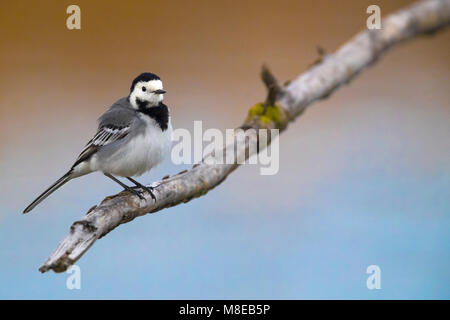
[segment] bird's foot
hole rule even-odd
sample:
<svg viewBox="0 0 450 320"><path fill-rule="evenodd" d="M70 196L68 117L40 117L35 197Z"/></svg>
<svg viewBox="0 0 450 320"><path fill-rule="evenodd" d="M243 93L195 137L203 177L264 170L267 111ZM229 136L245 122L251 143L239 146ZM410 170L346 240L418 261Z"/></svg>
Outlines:
<svg viewBox="0 0 450 320"><path fill-rule="evenodd" d="M148 187L143 185L139 186L144 190L149 193L153 200L156 202L156 198L153 192L153 190L154 188L150 186Z"/></svg>

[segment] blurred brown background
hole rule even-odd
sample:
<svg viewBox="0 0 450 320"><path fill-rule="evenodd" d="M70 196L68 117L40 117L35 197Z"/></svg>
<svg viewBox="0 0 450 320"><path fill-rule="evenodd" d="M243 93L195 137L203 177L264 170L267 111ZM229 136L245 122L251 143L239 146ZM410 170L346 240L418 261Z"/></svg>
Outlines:
<svg viewBox="0 0 450 320"><path fill-rule="evenodd" d="M0 99L2 148L7 140L14 145L27 132L34 132L29 139L37 139L36 133L44 130L43 125L52 131L57 130L59 123L47 118L49 114L55 119L69 116L73 121L64 129L77 131L80 125L92 128L92 117L99 114L117 98L126 95L131 79L142 71L155 72L162 77L168 90L167 101L175 113L174 122L179 125L182 118L175 115L185 113L192 119L210 118L213 126L232 127L240 122L249 105L265 97L258 75L261 64L267 62L279 78L285 80L296 76L317 57L315 48L318 44L331 52L364 27L367 16L365 9L374 1L256 1L76 1L81 8L82 29L70 31L65 26L69 1L2 1L0 13L1 48L0 53L1 72ZM380 86L388 90L390 83L403 82L401 88L395 88L397 96L407 91L425 90L430 77L448 77L441 80L448 80L450 38L448 33L435 40L420 40L397 50L364 77L366 86L342 90L344 95L354 96L363 95L368 89L381 95ZM376 1L385 15L414 1L409 1ZM427 67L427 75L415 71ZM332 116L328 109L322 116ZM340 112L337 104L334 112Z"/></svg>
<svg viewBox="0 0 450 320"><path fill-rule="evenodd" d="M281 81L295 77L317 58L316 45L332 52L366 26L366 9L373 1L259 1L76 1L81 8L82 30L67 30L66 23L68 1L2 1L0 13L0 66L2 75L0 86L0 136L1 164L16 178L31 175L54 175L55 168L45 169L54 164L63 172L95 130L95 119L117 99L128 94L130 82L138 73L150 71L161 76L168 91L166 102L172 108L174 127L192 128L192 120L204 120L204 127L231 128L241 123L249 106L265 98L265 93L258 76L262 63L267 63ZM439 157L442 148L448 147L450 34L446 31L433 38L415 40L395 49L348 87L342 89L330 99L313 106L285 135L285 150L324 150L324 154L301 153L299 163L310 160L306 167L317 164L317 158L326 158L328 154L344 154L347 144L360 149L376 141L385 151L385 144L398 151L398 146L410 143L422 146L411 154L388 157L394 160L399 157L417 156L426 167L449 159ZM413 2L412 1L376 1L384 15ZM368 137L360 143L354 139L355 134ZM383 141L380 132L393 133ZM21 164L29 166L29 172L24 172ZM34 162L29 164L29 156L35 157ZM290 170L289 161L283 165ZM424 133L414 137L418 130ZM346 143L342 148L337 142Z"/></svg>
<svg viewBox="0 0 450 320"><path fill-rule="evenodd" d="M241 123L249 107L266 96L258 75L262 63L267 63L281 81L295 77L317 58L317 44L332 52L366 26L366 9L373 1L259 1L76 1L81 9L81 30L67 30L66 25L68 1L2 1L0 13L0 63L2 76L0 86L0 135L1 165L14 181L26 177L55 176L55 172L63 172L95 131L95 119L118 98L127 95L131 80L142 71L154 72L161 76L168 91L166 102L172 109L174 127L192 128L193 120L204 120L204 127L232 128ZM415 163L402 162L400 167L421 165L429 168L449 160L440 153L449 148L449 71L450 33L444 32L435 37L418 39L395 49L350 85L338 91L332 98L315 105L283 136L281 173L304 166L308 172L298 172L306 178L329 156L340 155L334 161L332 171L366 150L392 162L415 157ZM377 1L384 16L414 1ZM324 174L321 168L316 175Z"/></svg>

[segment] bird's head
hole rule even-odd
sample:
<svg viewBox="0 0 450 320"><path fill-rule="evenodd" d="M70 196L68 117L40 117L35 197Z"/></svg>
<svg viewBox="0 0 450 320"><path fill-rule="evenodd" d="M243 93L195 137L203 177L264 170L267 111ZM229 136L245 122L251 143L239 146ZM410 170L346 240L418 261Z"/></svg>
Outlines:
<svg viewBox="0 0 450 320"><path fill-rule="evenodd" d="M137 109L142 108L148 108L152 107L157 106L162 102L164 93L167 92L163 88L162 82L160 78L156 75L152 73L143 73L136 77L133 81L130 89L129 100L132 106Z"/></svg>

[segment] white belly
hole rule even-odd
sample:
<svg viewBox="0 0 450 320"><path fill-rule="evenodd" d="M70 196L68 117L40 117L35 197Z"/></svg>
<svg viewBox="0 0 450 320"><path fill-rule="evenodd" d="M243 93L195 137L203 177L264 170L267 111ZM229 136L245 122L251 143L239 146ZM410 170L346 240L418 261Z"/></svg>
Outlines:
<svg viewBox="0 0 450 320"><path fill-rule="evenodd" d="M141 175L160 163L170 151L172 136L172 127L169 119L168 128L163 132L154 120L145 116L143 119L146 123L146 128L144 132L136 136L114 153L106 159L98 160L93 157L92 165L97 170L114 175L126 177L131 176Z"/></svg>

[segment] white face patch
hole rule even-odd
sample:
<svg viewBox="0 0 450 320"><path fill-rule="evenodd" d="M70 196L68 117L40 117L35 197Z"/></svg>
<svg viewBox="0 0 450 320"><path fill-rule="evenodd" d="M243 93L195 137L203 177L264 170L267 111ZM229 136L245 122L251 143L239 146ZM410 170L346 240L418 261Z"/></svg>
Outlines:
<svg viewBox="0 0 450 320"><path fill-rule="evenodd" d="M152 80L148 81L141 81L136 84L130 96L130 102L135 109L139 107L136 102L136 98L144 102L148 102L148 107L156 106L164 99L164 95L159 93L155 93L155 91L164 89L161 80Z"/></svg>

